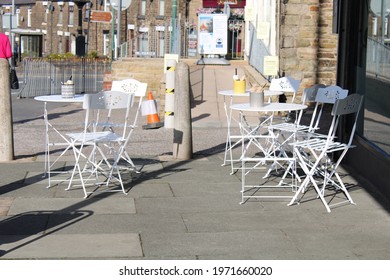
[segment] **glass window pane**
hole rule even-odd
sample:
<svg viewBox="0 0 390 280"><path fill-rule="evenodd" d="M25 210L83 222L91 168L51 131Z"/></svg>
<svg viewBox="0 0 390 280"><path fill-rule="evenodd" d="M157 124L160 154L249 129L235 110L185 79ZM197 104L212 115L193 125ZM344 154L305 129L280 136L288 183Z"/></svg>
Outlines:
<svg viewBox="0 0 390 280"><path fill-rule="evenodd" d="M366 80L364 132L364 136L374 144L388 154L390 154L390 115L389 111L390 101L390 96L388 90L390 86L390 40L388 28L390 10L390 0L375 0L370 1L370 12L368 16L368 32L367 45L366 68Z"/></svg>
<svg viewBox="0 0 390 280"><path fill-rule="evenodd" d="M146 16L146 0L141 0L140 15L144 16L145 14Z"/></svg>
<svg viewBox="0 0 390 280"><path fill-rule="evenodd" d="M160 0L159 3L159 14L160 16L164 16L165 4L165 0Z"/></svg>

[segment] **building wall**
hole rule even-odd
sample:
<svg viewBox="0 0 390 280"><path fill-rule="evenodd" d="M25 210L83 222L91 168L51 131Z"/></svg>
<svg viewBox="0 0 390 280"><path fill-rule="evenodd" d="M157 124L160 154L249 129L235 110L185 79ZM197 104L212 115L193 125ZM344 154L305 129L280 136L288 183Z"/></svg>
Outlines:
<svg viewBox="0 0 390 280"><path fill-rule="evenodd" d="M280 35L280 67L281 73L292 76L301 80L301 89L314 84L319 83L330 85L336 83L337 55L338 34L332 34L332 24L333 0L290 0L288 1L281 1L281 7L280 20L281 24Z"/></svg>
<svg viewBox="0 0 390 280"><path fill-rule="evenodd" d="M276 18L274 23L276 30L274 50L269 50L269 55L274 53L280 57L280 74L292 76L302 81L300 90L315 83L336 84L336 68L338 36L332 33L332 0L282 0L275 2ZM33 13L31 27L27 27L27 16L28 6L19 6L20 12L18 17L24 17L23 21L19 20L19 28L37 30L41 30L43 34L43 54L64 52L68 50L74 50L74 41L77 34L78 20L78 7L74 5L74 18L73 25L69 25L68 18L70 2L53 2L54 11L46 16L47 20L44 22L47 6L50 2L37 0L35 5L31 6ZM128 49L134 53L139 47L140 34L143 27L149 27L149 44L158 44L156 26L165 26L165 52L169 52L171 31L167 27L171 23L172 7L172 0L165 0L165 11L163 16L158 16L159 0L146 1L146 13L144 17L140 15L141 0L133 0L129 8L121 13L121 42L128 42ZM89 23L82 21L83 32L89 29L88 44L88 51L96 50L101 56L104 52L103 47L103 30L107 35L111 45L112 31L112 23ZM189 25L197 25L197 10L202 8L203 0L193 0L187 3L189 10L186 19L186 0L177 0L177 16L180 16L182 32L179 39L184 43L185 27ZM100 5L100 0L93 0L92 10L111 10L110 4ZM63 25L58 25L61 4L63 8ZM86 6L84 6L82 15L84 18ZM262 56L268 54L264 52L256 56ZM254 65L258 72L263 71ZM247 4L253 3L247 0ZM256 12L261 13L258 9Z"/></svg>
<svg viewBox="0 0 390 280"><path fill-rule="evenodd" d="M35 4L19 5L15 5L15 11L17 12L18 24L17 29L31 30L38 31L42 34L43 40L43 48L42 52L44 56L52 54L64 53L70 51L75 52L75 39L78 33L79 15L78 7L72 2L62 2L36 1ZM86 14L86 5L82 10L82 33L86 36L88 32L88 51L96 51L101 55L104 53L103 48L103 30L111 34L111 23L98 22L98 23L84 21ZM99 0L92 0L93 5L91 10L97 10L102 11L105 9L104 2L101 6ZM69 22L70 9L73 9L73 22ZM31 21L29 22L28 12L31 6L32 11L31 16ZM5 13L11 10L4 7L0 7ZM48 10L50 4L55 8L52 12Z"/></svg>

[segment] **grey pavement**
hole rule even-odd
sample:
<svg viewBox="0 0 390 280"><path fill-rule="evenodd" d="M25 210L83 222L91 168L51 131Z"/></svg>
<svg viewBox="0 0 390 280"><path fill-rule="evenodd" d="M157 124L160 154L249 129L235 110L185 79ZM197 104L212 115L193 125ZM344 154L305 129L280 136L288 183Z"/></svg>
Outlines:
<svg viewBox="0 0 390 280"><path fill-rule="evenodd" d="M229 66L205 66L196 69L205 77L202 87L194 93L195 101L192 109L194 157L190 161L172 160L173 134L171 129L142 130L141 126L135 131L128 150L137 166L142 167L142 173L131 175L126 184L128 195L120 193L98 193L84 200L82 190L76 187L66 192L66 182L47 188L47 180L43 177L44 149L44 129L42 116L16 121L14 125L14 135L16 161L0 163L0 259L181 259L185 260L250 259L390 259L390 205L370 184L344 168L342 174L356 205L349 204L333 209L329 214L312 192L310 198L297 205L287 206L288 201L278 200L259 201L253 199L241 205L241 172L230 175L230 166L222 166L226 136L226 118L223 107L223 97L217 94L218 90L230 89L235 66L243 74L246 66L242 63ZM64 125L70 131L83 120L83 112L79 105L53 107L50 111L54 125ZM72 167L72 154L59 163L59 167ZM139 120L143 125L147 119L143 117Z"/></svg>

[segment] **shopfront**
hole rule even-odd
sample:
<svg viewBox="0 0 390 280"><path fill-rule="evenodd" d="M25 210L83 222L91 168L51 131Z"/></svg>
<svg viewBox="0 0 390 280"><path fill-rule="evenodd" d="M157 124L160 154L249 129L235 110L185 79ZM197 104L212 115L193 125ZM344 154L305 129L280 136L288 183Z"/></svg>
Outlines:
<svg viewBox="0 0 390 280"><path fill-rule="evenodd" d="M337 19L337 31L339 35L339 43L337 75L337 83L341 86L349 89L351 93L356 92L364 95L364 111L359 121L356 140L357 148L351 150L348 157L348 164L359 174L379 188L382 193L390 198L390 184L387 178L387 174L390 169L390 112L389 108L390 104L390 70L390 49L386 46L389 39L388 19L390 10L390 0L334 0ZM350 125L349 120L345 120L345 126Z"/></svg>

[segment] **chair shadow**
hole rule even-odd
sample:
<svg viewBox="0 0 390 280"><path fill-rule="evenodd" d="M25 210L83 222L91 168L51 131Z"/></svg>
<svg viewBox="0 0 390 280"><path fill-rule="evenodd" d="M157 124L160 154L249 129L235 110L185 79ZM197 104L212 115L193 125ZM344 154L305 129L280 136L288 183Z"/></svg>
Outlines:
<svg viewBox="0 0 390 280"><path fill-rule="evenodd" d="M55 119L61 118L62 116L69 115L76 113L77 113L83 110L84 109L76 109L65 112L59 113L50 113L50 120ZM12 122L14 123L12 124L23 124L27 123L31 121L39 120L43 120L43 116L39 116L35 117L22 120Z"/></svg>
<svg viewBox="0 0 390 280"><path fill-rule="evenodd" d="M0 241L0 245L4 244L17 242L26 238L26 236L32 236L37 235L37 237L21 243L9 250L0 250L0 257L4 256L14 251L30 244L72 225L93 215L93 211L83 210L76 210L70 213L64 213L63 210L55 211L49 211L42 210L38 211L32 211L26 212L12 216L4 220L0 221L0 235L4 235ZM53 216L57 216L57 218L53 220Z"/></svg>

